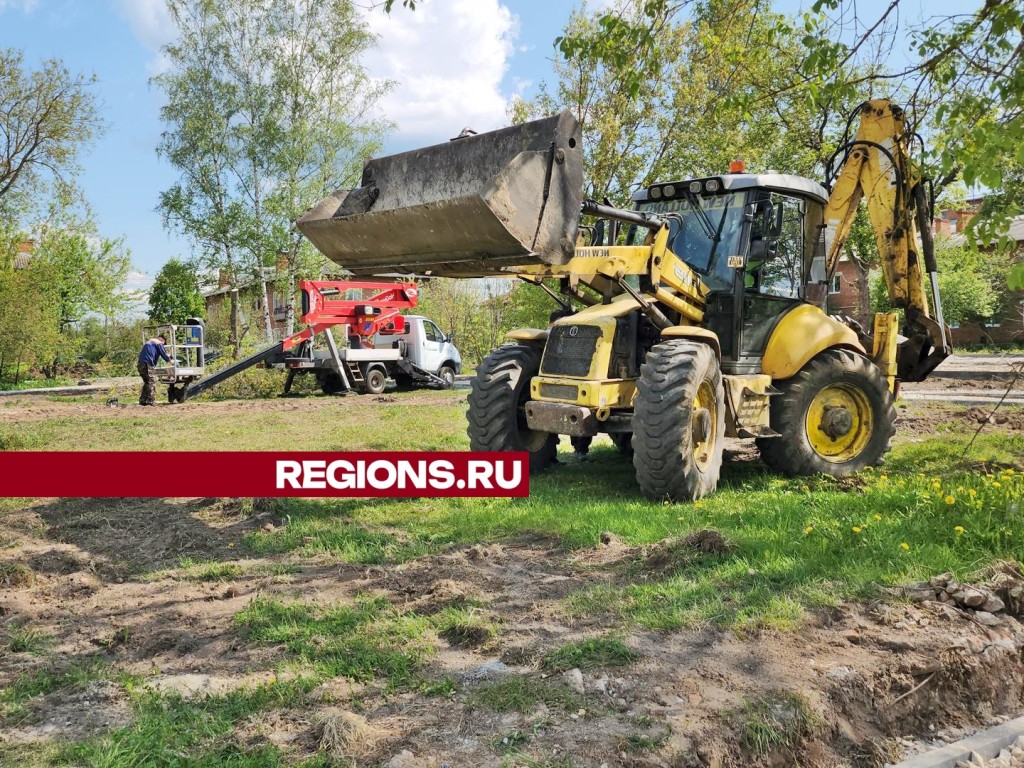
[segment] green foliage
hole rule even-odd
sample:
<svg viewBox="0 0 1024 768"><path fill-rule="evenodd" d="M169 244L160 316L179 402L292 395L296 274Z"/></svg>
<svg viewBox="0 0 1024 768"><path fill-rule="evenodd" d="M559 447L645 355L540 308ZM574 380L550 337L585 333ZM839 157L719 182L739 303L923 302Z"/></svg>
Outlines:
<svg viewBox="0 0 1024 768"><path fill-rule="evenodd" d="M731 159L742 156L752 170L772 169L809 175L824 153L820 104L810 108L802 100L797 74L804 49L795 33L779 33L782 17L758 0L702 0L681 5L660 0L631 0L612 11L574 13L557 44L563 56L556 63L557 86L552 94L545 89L533 102L515 104L512 118L519 120L569 107L583 124L586 191L597 199L606 196L623 205L632 191L651 182L725 172ZM772 102L753 99L759 92L790 83L794 90Z"/></svg>
<svg viewBox="0 0 1024 768"><path fill-rule="evenodd" d="M557 671L563 671L574 668L589 669L628 665L640 658L640 654L627 647L621 640L611 637L603 637L568 643L545 655L543 663L545 667Z"/></svg>
<svg viewBox="0 0 1024 768"><path fill-rule="evenodd" d="M1014 291L1024 291L1024 261L1013 266L1008 273L1007 282L1009 288Z"/></svg>
<svg viewBox="0 0 1024 768"><path fill-rule="evenodd" d="M7 382L17 386L24 368L48 363L56 357L60 344L58 309L43 281L49 272L40 264L31 261L28 268L16 270L0 268L0 384Z"/></svg>
<svg viewBox="0 0 1024 768"><path fill-rule="evenodd" d="M979 251L964 243L959 243L947 238L936 240L936 258L939 268L939 289L942 301L944 318L947 324L958 324L977 321L994 316L999 308L1001 300L1001 285L1005 285L1005 258L998 253ZM873 307L875 311L890 311L891 307L885 282L881 273L875 273L871 287Z"/></svg>
<svg viewBox="0 0 1024 768"><path fill-rule="evenodd" d="M539 287L520 281L511 284L506 279L466 280L436 279L421 285L417 312L436 321L444 332L453 334L453 340L467 365L476 366L491 350L500 345L509 331L519 328L548 328L550 313L559 308L558 304ZM553 287L557 291L557 283Z"/></svg>
<svg viewBox="0 0 1024 768"><path fill-rule="evenodd" d="M78 154L103 132L94 90L95 78L72 74L59 59L44 60L40 69L32 71L25 70L23 52L9 48L0 50L0 112L3 116L4 129L0 134L0 219L7 208L8 196L46 181L62 182L76 174Z"/></svg>
<svg viewBox="0 0 1024 768"><path fill-rule="evenodd" d="M204 299L200 290L195 268L172 258L162 267L155 280L149 294L150 318L155 323L184 324L187 319L194 317L202 318L205 313Z"/></svg>
<svg viewBox="0 0 1024 768"><path fill-rule="evenodd" d="M375 42L351 0L311 0L307 2L242 0L214 4L203 0L170 0L168 8L179 35L164 51L171 68L154 79L167 98L161 115L166 126L158 151L179 173L179 180L161 195L160 209L168 226L188 236L203 267L225 271L232 287L264 277L266 269L276 264L279 253L287 257L287 270L279 288L291 296L298 277L313 276L325 269L325 262L291 225L310 204L342 186L352 186L359 176L362 159L379 149L381 136L387 126L373 116L377 102L390 85L369 78L361 62ZM240 342L236 307L231 314L231 340L237 354ZM269 308L263 302L261 329L269 327Z"/></svg>

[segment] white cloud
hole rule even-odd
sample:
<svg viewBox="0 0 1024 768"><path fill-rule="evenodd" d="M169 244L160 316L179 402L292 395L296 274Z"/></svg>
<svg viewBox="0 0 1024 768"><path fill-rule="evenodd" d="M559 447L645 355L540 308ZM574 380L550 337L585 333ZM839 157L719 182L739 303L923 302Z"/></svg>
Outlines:
<svg viewBox="0 0 1024 768"><path fill-rule="evenodd" d="M504 126L507 122L506 111L510 95L503 92L502 85L519 31L519 20L501 0L424 0L412 12L397 4L390 16L378 9L366 11L370 27L380 37L378 47L365 60L373 76L395 80L398 84L381 105L387 117L397 123L401 138L409 143L440 142L455 136L466 126L480 132Z"/></svg>
<svg viewBox="0 0 1024 768"><path fill-rule="evenodd" d="M137 270L132 270L128 275L123 286L123 291L143 291L147 292L153 285L155 278L147 274Z"/></svg>
<svg viewBox="0 0 1024 768"><path fill-rule="evenodd" d="M168 64L160 49L175 38L176 28L167 10L166 0L117 0L121 13L128 21L137 39L155 54L148 66L150 74L158 74L167 70Z"/></svg>
<svg viewBox="0 0 1024 768"><path fill-rule="evenodd" d="M516 48L520 20L501 0L420 0L413 12L396 3L393 13L385 14L378 4L364 12L369 26L380 37L378 47L365 58L365 64L374 77L397 81L397 86L380 105L385 116L397 124L401 143L418 144L440 142L457 135L465 126L481 132L506 125L506 110L515 86L507 94L501 86ZM175 29L163 0L115 0L139 41L156 54L149 68L153 75L167 69L159 48L174 39Z"/></svg>
<svg viewBox="0 0 1024 768"><path fill-rule="evenodd" d="M0 0L0 14L9 9L26 13L30 13L38 5L38 0Z"/></svg>

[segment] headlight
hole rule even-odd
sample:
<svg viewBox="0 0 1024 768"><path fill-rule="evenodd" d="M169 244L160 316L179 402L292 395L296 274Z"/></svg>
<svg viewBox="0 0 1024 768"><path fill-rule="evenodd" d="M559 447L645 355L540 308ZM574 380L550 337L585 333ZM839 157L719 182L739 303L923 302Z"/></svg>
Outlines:
<svg viewBox="0 0 1024 768"><path fill-rule="evenodd" d="M676 189L672 184L664 186L664 195L669 198L674 197L676 193Z"/></svg>
<svg viewBox="0 0 1024 768"><path fill-rule="evenodd" d="M700 181L694 181L689 184L689 191L694 194L699 194L702 190L702 185Z"/></svg>
<svg viewBox="0 0 1024 768"><path fill-rule="evenodd" d="M649 195L651 199L656 200L660 199L662 196L662 189L659 187L650 187L649 190Z"/></svg>
<svg viewBox="0 0 1024 768"><path fill-rule="evenodd" d="M705 187L708 193L714 193L718 191L720 187L720 182L716 179L711 179L706 182Z"/></svg>

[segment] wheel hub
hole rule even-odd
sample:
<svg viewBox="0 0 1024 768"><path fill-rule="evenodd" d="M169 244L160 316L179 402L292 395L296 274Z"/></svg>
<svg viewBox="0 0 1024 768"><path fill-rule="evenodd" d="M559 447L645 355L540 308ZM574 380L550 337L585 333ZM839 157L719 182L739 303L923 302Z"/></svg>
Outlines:
<svg viewBox="0 0 1024 768"><path fill-rule="evenodd" d="M711 416L710 411L706 408L697 408L692 415L692 434L694 443L704 443L711 434Z"/></svg>
<svg viewBox="0 0 1024 768"><path fill-rule="evenodd" d="M844 406L826 406L823 410L822 419L820 427L822 431L832 439L837 439L846 436L853 429L854 423L854 418L850 411Z"/></svg>

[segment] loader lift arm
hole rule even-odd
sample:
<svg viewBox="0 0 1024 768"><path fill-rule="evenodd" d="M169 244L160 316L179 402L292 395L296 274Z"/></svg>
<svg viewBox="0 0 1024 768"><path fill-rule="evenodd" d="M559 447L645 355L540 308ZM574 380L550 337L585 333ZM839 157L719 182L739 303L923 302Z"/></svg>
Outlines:
<svg viewBox="0 0 1024 768"><path fill-rule="evenodd" d="M842 158L825 211L826 270L830 277L836 270L861 200L865 198L880 257L881 267L892 306L904 309L906 321L902 332L907 339L898 347L896 376L905 381L921 381L951 353L951 344L943 318L932 232L931 200L920 172L910 157L910 144L916 137L907 132L903 109L883 98L862 103L851 117L851 124L858 111L861 120L855 137L838 148L829 163L828 176L831 181L835 160ZM930 276L931 302L925 289L924 272Z"/></svg>

